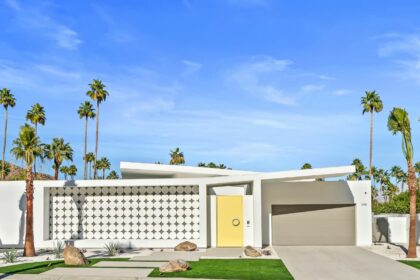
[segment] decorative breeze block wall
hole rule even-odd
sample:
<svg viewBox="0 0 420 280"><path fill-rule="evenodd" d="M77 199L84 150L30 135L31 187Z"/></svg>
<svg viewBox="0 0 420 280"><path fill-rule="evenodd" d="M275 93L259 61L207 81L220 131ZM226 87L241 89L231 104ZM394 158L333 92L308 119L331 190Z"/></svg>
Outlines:
<svg viewBox="0 0 420 280"><path fill-rule="evenodd" d="M200 238L200 207L198 186L134 186L130 187L60 187L50 188L49 211L49 237L53 240L80 239L98 239L107 240L112 239L177 240L189 239L196 240Z"/></svg>

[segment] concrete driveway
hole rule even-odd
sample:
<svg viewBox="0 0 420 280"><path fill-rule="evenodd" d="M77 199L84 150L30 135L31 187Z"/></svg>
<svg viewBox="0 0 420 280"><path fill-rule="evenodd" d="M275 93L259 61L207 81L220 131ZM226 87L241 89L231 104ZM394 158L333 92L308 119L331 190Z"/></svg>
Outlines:
<svg viewBox="0 0 420 280"><path fill-rule="evenodd" d="M318 279L327 280L362 280L367 279L371 280L375 279L388 280L420 280L420 271L407 265L398 262L357 247L346 246L276 246L274 248L289 270L296 280L314 280Z"/></svg>

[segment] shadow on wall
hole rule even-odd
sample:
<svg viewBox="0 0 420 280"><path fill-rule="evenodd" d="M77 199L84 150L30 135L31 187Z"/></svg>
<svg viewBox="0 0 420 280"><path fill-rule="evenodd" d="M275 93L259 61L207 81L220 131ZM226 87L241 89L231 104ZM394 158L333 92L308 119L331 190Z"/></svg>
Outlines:
<svg viewBox="0 0 420 280"><path fill-rule="evenodd" d="M373 226L372 235L373 242L384 243L388 243L389 241L389 225L387 217L374 217L373 220Z"/></svg>

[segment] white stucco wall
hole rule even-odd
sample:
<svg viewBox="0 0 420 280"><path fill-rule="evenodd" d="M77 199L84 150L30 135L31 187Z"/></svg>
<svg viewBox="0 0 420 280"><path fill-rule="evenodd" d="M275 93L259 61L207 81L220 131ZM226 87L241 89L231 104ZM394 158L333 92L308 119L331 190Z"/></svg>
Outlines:
<svg viewBox="0 0 420 280"><path fill-rule="evenodd" d="M151 181L143 180L98 180L94 181L78 181L74 182L56 181L39 181L35 182L34 202L34 226L35 246L39 248L52 247L54 240L50 240L49 233L49 189L52 187L70 186L76 188L127 186L150 186ZM20 209L25 209L26 198L22 197L25 188L24 182L0 182L0 247L10 247L17 248L23 246L24 234L24 229L22 223L25 219L24 212ZM144 239L140 239L132 240L128 239L120 240L83 239L73 240L76 246L91 248L102 248L106 242L117 241L123 246L166 248L173 247L183 240L173 239L164 240ZM199 190L199 195L200 211L199 215L200 235L198 239L191 239L201 248L207 247L207 188L205 184L198 184ZM184 182L177 180L173 181L167 180L165 186L174 186L191 185L191 181Z"/></svg>
<svg viewBox="0 0 420 280"><path fill-rule="evenodd" d="M388 234L388 242L392 243L401 244L407 244L409 239L409 214L380 214L373 217L387 220L381 230L388 230L384 235ZM416 236L417 244L420 244L420 214L418 214L417 219ZM377 225L373 224L372 226L379 230ZM385 242L387 238L383 238L380 242ZM375 221L372 222L375 223Z"/></svg>
<svg viewBox="0 0 420 280"><path fill-rule="evenodd" d="M370 193L370 183L367 181L357 181L351 182L343 181L321 182L287 182L263 181L262 186L262 243L267 245L271 243L271 229L270 225L271 217L271 205L277 204L356 204L356 245L361 246L371 244L371 216Z"/></svg>

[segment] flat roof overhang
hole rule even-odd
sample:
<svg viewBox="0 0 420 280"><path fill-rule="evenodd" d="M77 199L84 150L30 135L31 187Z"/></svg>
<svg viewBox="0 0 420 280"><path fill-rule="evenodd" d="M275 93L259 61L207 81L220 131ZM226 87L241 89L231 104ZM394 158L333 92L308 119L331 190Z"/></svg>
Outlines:
<svg viewBox="0 0 420 280"><path fill-rule="evenodd" d="M177 165L155 164L146 163L126 162L120 162L120 169L123 177L138 176L142 176L148 178L152 177L175 178L198 177L205 177L226 176L237 175L250 174L254 174L258 172L235 170L214 168L200 167Z"/></svg>
<svg viewBox="0 0 420 280"><path fill-rule="evenodd" d="M35 187L62 187L66 186L89 187L103 187L110 186L114 187L125 186L152 186L197 185L204 184L214 186L228 184L246 184L251 183L255 180L285 182L307 180L321 178L333 178L345 176L355 172L355 166L342 166L340 167L319 168L313 169L299 170L276 172L236 175L213 177L181 178L133 179L103 180L97 180L55 181L51 180L39 181L34 181ZM3 183L19 183L19 181L4 181Z"/></svg>

